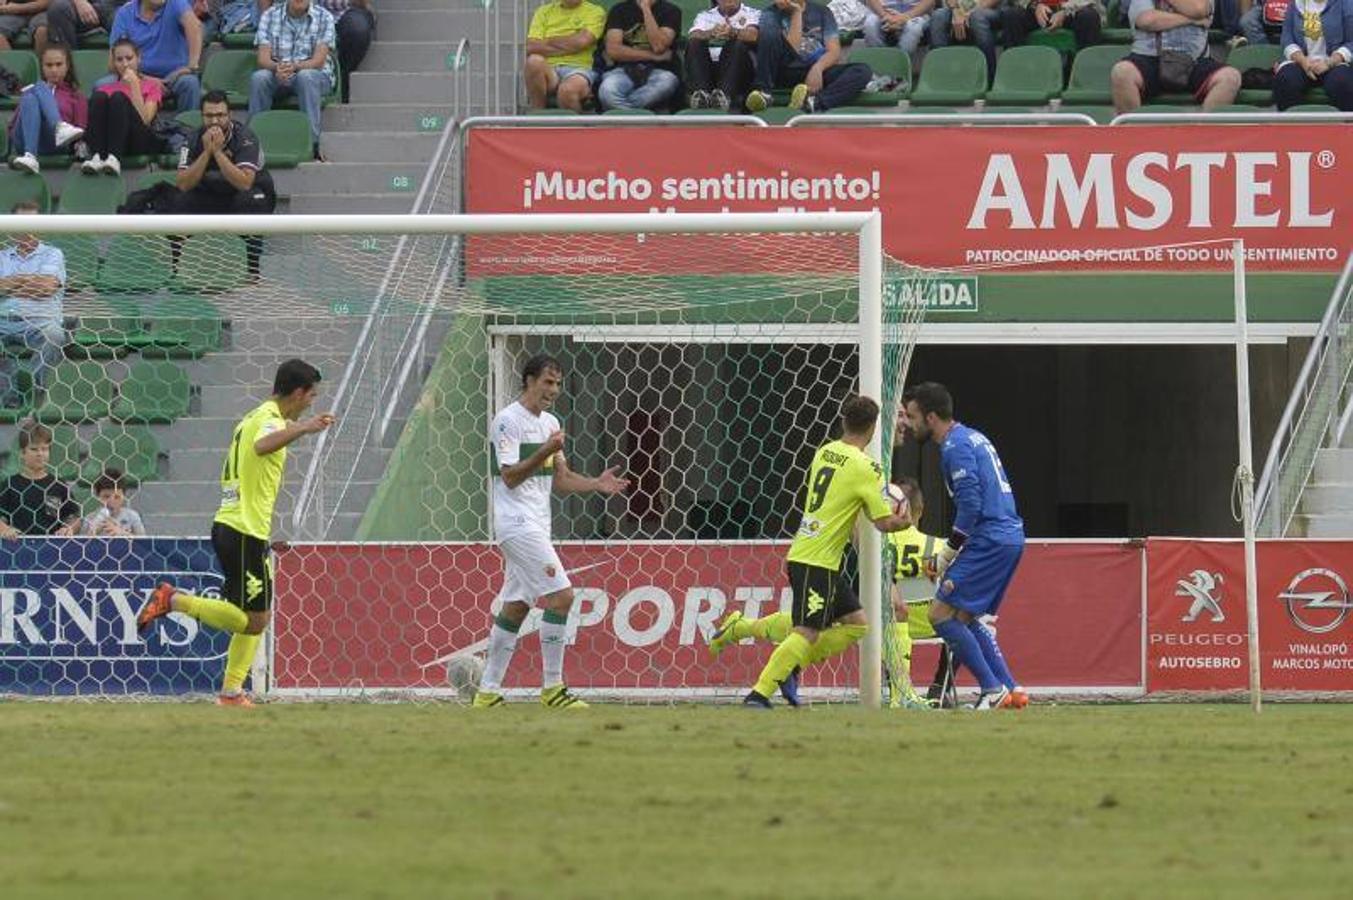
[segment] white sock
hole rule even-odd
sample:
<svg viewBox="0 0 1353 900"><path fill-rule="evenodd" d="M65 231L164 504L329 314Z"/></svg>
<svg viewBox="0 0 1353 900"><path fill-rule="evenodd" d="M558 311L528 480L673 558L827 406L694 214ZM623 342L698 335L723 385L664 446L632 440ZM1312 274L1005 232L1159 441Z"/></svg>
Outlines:
<svg viewBox="0 0 1353 900"><path fill-rule="evenodd" d="M543 663L542 688L549 688L563 683L563 662L566 643L566 617L562 617L562 621L552 621L556 616L548 611L542 618L539 630Z"/></svg>
<svg viewBox="0 0 1353 900"><path fill-rule="evenodd" d="M485 667L480 684L480 691L495 693L501 690L502 683L517 645L518 633L506 629L495 623L491 630Z"/></svg>

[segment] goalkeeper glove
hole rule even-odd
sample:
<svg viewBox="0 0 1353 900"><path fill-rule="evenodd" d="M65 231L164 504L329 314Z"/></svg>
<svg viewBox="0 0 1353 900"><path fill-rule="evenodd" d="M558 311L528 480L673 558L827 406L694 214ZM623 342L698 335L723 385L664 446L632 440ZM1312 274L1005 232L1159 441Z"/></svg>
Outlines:
<svg viewBox="0 0 1353 900"><path fill-rule="evenodd" d="M941 546L934 559L934 578L937 583L942 580L946 571L958 553L958 549L954 547L951 543L946 542Z"/></svg>

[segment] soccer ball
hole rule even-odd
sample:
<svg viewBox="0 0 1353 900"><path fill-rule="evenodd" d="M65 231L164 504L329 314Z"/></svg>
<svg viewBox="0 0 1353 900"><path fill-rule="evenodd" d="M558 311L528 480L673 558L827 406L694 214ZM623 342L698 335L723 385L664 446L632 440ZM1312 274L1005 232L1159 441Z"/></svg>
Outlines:
<svg viewBox="0 0 1353 900"><path fill-rule="evenodd" d="M485 661L480 656L469 655L455 657L448 661L446 669L447 682L456 692L459 699L464 702L472 702L475 696L485 668Z"/></svg>
<svg viewBox="0 0 1353 900"><path fill-rule="evenodd" d="M884 493L884 497L889 503L892 510L895 515L905 512L908 507L908 502L905 495L900 487L895 484L890 483L885 486Z"/></svg>

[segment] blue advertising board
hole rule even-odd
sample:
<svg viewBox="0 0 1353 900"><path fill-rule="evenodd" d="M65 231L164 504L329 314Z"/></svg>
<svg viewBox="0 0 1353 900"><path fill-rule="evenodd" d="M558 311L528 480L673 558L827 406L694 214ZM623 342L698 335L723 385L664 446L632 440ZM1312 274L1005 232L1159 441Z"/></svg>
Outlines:
<svg viewBox="0 0 1353 900"><path fill-rule="evenodd" d="M158 582L168 580L185 592L218 597L223 579L209 541L161 538L25 538L0 542L0 693L36 696L110 696L136 694L176 694L214 691L218 685L230 637L176 612L160 620L143 636L137 633L135 616Z"/></svg>

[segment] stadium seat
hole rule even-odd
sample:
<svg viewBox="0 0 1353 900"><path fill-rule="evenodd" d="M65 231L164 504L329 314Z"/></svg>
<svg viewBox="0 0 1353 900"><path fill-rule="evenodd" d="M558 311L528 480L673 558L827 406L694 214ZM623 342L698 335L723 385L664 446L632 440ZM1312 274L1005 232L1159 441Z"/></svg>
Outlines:
<svg viewBox="0 0 1353 900"><path fill-rule="evenodd" d="M221 347L223 326L219 312L208 300L198 297L171 297L152 301L144 314L149 323L147 331L149 342L141 351L142 358L151 359L198 358Z"/></svg>
<svg viewBox="0 0 1353 900"><path fill-rule="evenodd" d="M1255 69L1272 72L1277 63L1282 60L1282 48L1275 44L1252 44L1235 48L1227 57L1226 63L1240 71L1242 78L1248 70ZM1273 104L1272 90L1264 88L1242 88L1236 97L1237 102L1265 106Z"/></svg>
<svg viewBox="0 0 1353 900"><path fill-rule="evenodd" d="M90 484L101 475L105 468L114 467L122 470L127 482L133 485L159 478L160 447L151 430L147 426L104 423L89 442L87 459L82 469L81 480Z"/></svg>
<svg viewBox="0 0 1353 900"><path fill-rule="evenodd" d="M1062 94L1063 102L1070 104L1112 104L1110 73L1114 65L1128 54L1123 46L1102 45L1086 48L1078 53L1074 59L1068 85Z"/></svg>
<svg viewBox="0 0 1353 900"><path fill-rule="evenodd" d="M528 109L521 113L522 115L531 116L560 115L579 115L576 111L569 109L565 109L551 106L543 109L532 108Z"/></svg>
<svg viewBox="0 0 1353 900"><path fill-rule="evenodd" d="M227 49L215 52L208 58L203 70L202 83L204 93L214 90L226 90L230 106L240 108L247 107L248 103L250 79L253 71L257 68L257 58L255 52L246 49L236 50Z"/></svg>
<svg viewBox="0 0 1353 900"><path fill-rule="evenodd" d="M1097 123L1103 125L1109 124L1116 114L1114 108L1110 105L1064 105L1055 110L1062 113L1073 113L1087 115Z"/></svg>
<svg viewBox="0 0 1353 900"><path fill-rule="evenodd" d="M92 31L86 32L79 36L79 41L82 46L86 48L102 48L106 50L109 48L110 44L108 32L103 29L97 29Z"/></svg>
<svg viewBox="0 0 1353 900"><path fill-rule="evenodd" d="M1131 44L1133 40L1133 30L1123 17L1124 12L1120 0L1110 0L1106 7L1107 17L1101 30L1101 36L1100 40L1102 44L1121 45Z"/></svg>
<svg viewBox="0 0 1353 900"><path fill-rule="evenodd" d="M73 177L66 178L55 211L59 214L114 214L125 199L124 181L120 178L90 177Z"/></svg>
<svg viewBox="0 0 1353 900"><path fill-rule="evenodd" d="M139 317L117 314L101 315L81 315L71 333L71 343L66 349L68 358L83 359L111 359L125 356L139 345L138 340L144 333Z"/></svg>
<svg viewBox="0 0 1353 900"><path fill-rule="evenodd" d="M26 367L16 367L11 384L13 390L19 394L23 401L18 406L12 407L0 407L0 423L7 424L13 424L30 417L32 413L33 395L33 384L31 374Z"/></svg>
<svg viewBox="0 0 1353 900"><path fill-rule="evenodd" d="M44 241L60 248L64 254L67 276L67 290L93 288L97 276L99 261L99 248L97 239L93 235L83 234L63 234L46 236Z"/></svg>
<svg viewBox="0 0 1353 900"><path fill-rule="evenodd" d="M836 107L826 111L825 115L893 115L902 113L902 108L895 106L850 106Z"/></svg>
<svg viewBox="0 0 1353 900"><path fill-rule="evenodd" d="M43 176L18 171L0 170L0 208L7 214L17 202L28 200L36 202L43 213L50 212L51 204L50 190Z"/></svg>
<svg viewBox="0 0 1353 900"><path fill-rule="evenodd" d="M875 76L885 76L897 79L898 86L892 91L869 91L861 93L852 103L857 106L897 106L900 101L906 99L912 88L912 63L907 54L899 49L886 47L873 48L861 46L852 48L848 62L867 64Z"/></svg>
<svg viewBox="0 0 1353 900"><path fill-rule="evenodd" d="M986 93L988 76L985 56L976 47L951 45L932 49L925 57L918 82L910 97L912 104L923 106L969 106Z"/></svg>
<svg viewBox="0 0 1353 900"><path fill-rule="evenodd" d="M998 106L1045 105L1061 93L1063 64L1061 55L1051 47L1033 46L1021 46L1008 49L999 56L993 85L986 95L986 104Z"/></svg>
<svg viewBox="0 0 1353 900"><path fill-rule="evenodd" d="M36 55L30 50L11 50L0 51L0 66L14 74L23 85L33 84L39 79L39 64ZM18 101L18 96L0 96L0 109L13 109L17 107Z"/></svg>
<svg viewBox="0 0 1353 900"><path fill-rule="evenodd" d="M180 249L177 269L170 286L177 293L192 294L224 292L243 286L248 281L245 240L237 235L195 235L186 239Z"/></svg>
<svg viewBox="0 0 1353 900"><path fill-rule="evenodd" d="M220 36L222 44L227 48L251 48L255 46L256 31L242 31L226 34Z"/></svg>
<svg viewBox="0 0 1353 900"><path fill-rule="evenodd" d="M159 235L124 235L116 235L109 244L100 265L95 285L99 292L117 294L152 292L167 285L171 275L171 256L169 240Z"/></svg>
<svg viewBox="0 0 1353 900"><path fill-rule="evenodd" d="M76 423L96 420L107 416L111 405L113 386L101 363L86 361L67 361L56 366L49 376L45 400L34 415L39 421L55 423Z"/></svg>
<svg viewBox="0 0 1353 900"><path fill-rule="evenodd" d="M126 378L121 384L118 398L111 408L111 418L115 421L144 424L168 424L188 414L191 389L188 373L178 364L168 361L141 360L132 365Z"/></svg>
<svg viewBox="0 0 1353 900"><path fill-rule="evenodd" d="M1289 107L1288 112L1341 112L1338 108L1332 105L1323 103L1304 103Z"/></svg>
<svg viewBox="0 0 1353 900"><path fill-rule="evenodd" d="M77 80L82 91L87 95L92 94L95 83L99 79L110 73L109 62L109 51L105 49L79 49L72 52Z"/></svg>
<svg viewBox="0 0 1353 900"><path fill-rule="evenodd" d="M0 116L0 161L9 160L8 124L10 115L7 113Z"/></svg>
<svg viewBox="0 0 1353 900"><path fill-rule="evenodd" d="M628 116L651 116L656 114L653 110L644 108L633 109L617 107L605 111L602 115L619 117Z"/></svg>
<svg viewBox="0 0 1353 900"><path fill-rule="evenodd" d="M275 109L261 112L250 119L249 127L259 139L268 169L293 168L303 162L310 162L315 156L307 117L297 110Z"/></svg>
<svg viewBox="0 0 1353 900"><path fill-rule="evenodd" d="M1050 30L1038 29L1029 34L1026 46L1049 48L1067 57L1074 55L1076 48L1076 41L1074 33L1069 28L1057 28Z"/></svg>
<svg viewBox="0 0 1353 900"><path fill-rule="evenodd" d="M139 176L135 184L135 190L145 190L159 183L175 184L177 177L177 170L163 169L156 169L145 172Z"/></svg>
<svg viewBox="0 0 1353 900"><path fill-rule="evenodd" d="M1144 104L1138 108L1135 112L1144 113L1187 113L1200 111L1202 107L1196 107L1192 110L1187 107L1180 105L1164 103L1153 103L1151 104Z"/></svg>
<svg viewBox="0 0 1353 900"><path fill-rule="evenodd" d="M783 106L775 106L754 114L756 117L761 119L769 125L785 125L790 119L803 114L801 110L790 109Z"/></svg>

